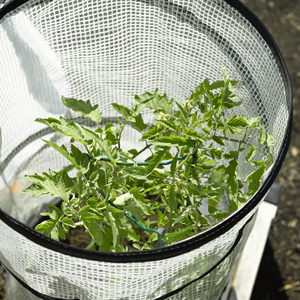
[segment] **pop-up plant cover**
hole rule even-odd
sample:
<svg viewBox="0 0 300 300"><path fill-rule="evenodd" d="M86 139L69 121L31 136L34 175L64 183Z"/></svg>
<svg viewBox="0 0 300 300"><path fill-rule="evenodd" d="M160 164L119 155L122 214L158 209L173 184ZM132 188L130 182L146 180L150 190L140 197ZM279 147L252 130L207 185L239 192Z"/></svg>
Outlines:
<svg viewBox="0 0 300 300"><path fill-rule="evenodd" d="M227 119L225 112L242 104L234 93L237 82L231 81L223 68L223 80L211 83L206 79L181 103L169 100L166 95L159 95L157 89L154 94L148 92L134 98L138 103L130 108L115 103L111 104L120 116L114 124L110 122L101 127L102 114L99 109L98 105L92 106L90 102L61 97L65 106L90 119L95 124L94 131L76 123L72 120L49 118L35 120L70 138L71 145L69 149L64 145L58 145L50 141L45 142L66 157L77 171L76 177L70 177L67 169L26 176L32 184L23 192L36 197L49 193L63 200L60 208L50 205L41 215L50 218L36 226L36 230L56 240L64 239L70 227L84 227L86 233L93 239L87 249L97 249L103 251L127 251L149 249L177 242L209 228L222 220L246 203L259 187L266 171L272 164L273 160L270 148L274 143L272 136L267 133L260 116L250 117L233 115ZM144 146L140 150L132 149L128 151L122 150L122 133L126 125L140 133ZM241 155L247 164L252 165L253 171L242 181L238 172ZM154 120L151 125L144 124L143 110L153 110ZM137 163L136 158L148 148L151 154L145 161ZM256 144L249 143L247 138L254 134L259 137ZM208 213L202 213L201 206L205 200L208 206ZM120 244L121 237L125 238L126 243Z"/></svg>

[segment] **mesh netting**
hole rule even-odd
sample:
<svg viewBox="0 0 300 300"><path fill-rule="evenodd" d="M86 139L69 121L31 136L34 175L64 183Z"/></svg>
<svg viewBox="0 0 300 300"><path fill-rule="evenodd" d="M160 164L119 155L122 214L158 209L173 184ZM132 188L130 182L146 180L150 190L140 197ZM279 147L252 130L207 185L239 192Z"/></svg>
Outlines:
<svg viewBox="0 0 300 300"><path fill-rule="evenodd" d="M273 41L261 24L253 24L254 16L237 1L211 0L176 0L172 1L154 0L117 0L87 1L31 0L19 5L17 0L13 0L0 11L0 116L0 208L0 259L4 265L17 279L11 278L10 299L90 299L158 299L176 290L168 299L218 299L230 278L254 221L253 215L275 177L282 162L287 146L287 132L289 127L291 111L290 86L284 63ZM231 115L261 116L269 134L273 134L277 145L272 149L275 163L270 169L260 190L246 206L212 229L199 235L165 249L132 254L129 259L119 254L104 257L102 253L94 254L53 242L29 229L37 222L40 212L50 203L57 200L48 195L35 199L20 192L29 185L24 178L25 174L42 173L50 168L59 171L69 163L59 153L44 144L40 138L66 144L70 141L33 121L37 118L57 117L62 116L68 119L77 117L62 105L61 96L90 100L93 105L97 103L105 116L112 120L117 115L110 104L115 102L127 106L134 104L134 95L158 89L177 101L187 98L195 87L207 77L212 81L222 80L221 68L225 64L230 78L239 81L236 93L243 101L243 105L231 110ZM128 149L142 147L138 141L140 137L129 129L123 136ZM241 154L239 168L241 180L254 170L244 164ZM79 123L90 126L84 118L78 118ZM248 140L255 145L258 136L254 136ZM150 113L143 118L151 123Z"/></svg>

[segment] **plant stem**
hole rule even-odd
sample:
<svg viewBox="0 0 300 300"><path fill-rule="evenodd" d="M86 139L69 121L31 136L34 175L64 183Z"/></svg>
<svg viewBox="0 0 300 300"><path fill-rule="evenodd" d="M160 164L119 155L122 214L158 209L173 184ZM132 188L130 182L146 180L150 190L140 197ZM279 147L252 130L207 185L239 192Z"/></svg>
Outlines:
<svg viewBox="0 0 300 300"><path fill-rule="evenodd" d="M136 158L136 157L146 150L151 147L151 145L147 144L144 148L140 150L137 154L132 157L132 159Z"/></svg>
<svg viewBox="0 0 300 300"><path fill-rule="evenodd" d="M121 139L121 135L125 127L128 122L127 120L123 125L120 131L118 139L118 149L121 150L121 145L120 147Z"/></svg>
<svg viewBox="0 0 300 300"><path fill-rule="evenodd" d="M215 135L216 137L227 140L233 142L241 143L254 148L262 153L267 156L269 154L267 153L263 150L256 146L247 142L245 142L246 134L242 140L241 140L225 137L226 136L221 136ZM247 128L246 131L248 130Z"/></svg>

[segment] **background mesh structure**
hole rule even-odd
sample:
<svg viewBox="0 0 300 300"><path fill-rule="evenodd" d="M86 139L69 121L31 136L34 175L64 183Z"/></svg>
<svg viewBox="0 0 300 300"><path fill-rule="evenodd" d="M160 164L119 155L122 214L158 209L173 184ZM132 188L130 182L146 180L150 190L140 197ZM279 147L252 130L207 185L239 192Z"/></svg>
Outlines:
<svg viewBox="0 0 300 300"><path fill-rule="evenodd" d="M10 276L8 280L9 299L79 299L83 300L160 299L186 299L217 300L230 279L244 244L255 220L255 212L278 171L288 144L287 136L292 108L289 79L279 52L261 24L257 28L253 23L253 15L237 1L211 0L176 0L172 1L154 0L67 0L34 0L21 2L0 17L0 147L0 260L14 277ZM38 221L39 214L48 204L57 201L47 194L36 200L20 192L30 184L23 178L25 174L42 173L50 168L58 171L68 164L64 158L42 142L41 137L55 142L68 144L69 140L35 122L35 118L59 117L72 118L78 117L61 104L61 95L98 103L103 114L112 119L117 115L110 104L114 102L128 106L134 103L134 95L158 89L177 101L181 101L190 95L190 91L207 77L212 81L222 80L221 68L225 63L229 78L240 81L236 92L244 103L230 113L249 116L262 116L268 132L275 135L276 145L273 150L275 161L260 190L244 207L224 221L208 231L175 245L142 253L138 252L131 254L130 260L123 254L106 255L73 248L53 241L29 229ZM129 130L125 133L124 144L131 148L140 148L139 136ZM242 180L253 170L244 165L242 156L239 169ZM84 118L77 118L81 124L90 125ZM152 116L145 114L145 118L149 124ZM255 143L255 134L250 142Z"/></svg>

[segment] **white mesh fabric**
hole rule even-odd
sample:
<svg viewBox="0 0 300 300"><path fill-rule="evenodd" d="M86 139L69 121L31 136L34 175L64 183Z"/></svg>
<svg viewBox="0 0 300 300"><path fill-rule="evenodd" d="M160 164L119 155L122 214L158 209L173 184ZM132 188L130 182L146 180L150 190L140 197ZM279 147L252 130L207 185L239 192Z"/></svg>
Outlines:
<svg viewBox="0 0 300 300"><path fill-rule="evenodd" d="M33 121L37 118L58 117L76 117L61 105L61 95L98 103L104 116L112 117L116 115L110 104L114 102L128 106L134 102L134 95L157 89L178 101L182 101L206 77L213 81L222 79L221 68L225 64L231 79L240 81L236 92L244 104L230 113L249 116L263 116L268 131L277 140L273 151L275 162L279 157L288 121L291 103L287 102L284 82L272 51L254 27L235 9L222 0L180 0L171 2L148 0L121 0L85 1L33 0L26 3L4 17L0 23L0 207L10 215L31 226L44 205L54 200L45 195L40 199L33 199L19 192L29 184L24 179L24 174L40 173L50 168L58 171L67 164L66 160L52 149L45 146L40 137L60 143L68 143L67 139L48 131L42 132L43 126ZM16 275L31 287L46 295L68 299L154 299L192 280L216 263L228 250L234 242L238 231L250 215L225 234L194 251L163 261L121 264L98 262L67 256L42 247L25 238L0 221L0 260ZM170 299L218 299L233 269L234 263L242 247L238 247L215 271ZM124 144L139 148L138 137L129 130L124 137ZM240 175L243 180L253 169L245 165L241 154L240 161ZM258 137L254 134L250 142L255 143ZM145 115L146 121L151 122L151 115Z"/></svg>
<svg viewBox="0 0 300 300"><path fill-rule="evenodd" d="M10 228L0 220L0 246L1 260L5 266L32 288L41 293L55 298L88 300L111 299L155 299L192 281L207 271L222 259L229 250L234 242L240 229L254 212L252 212L243 221L238 223L234 228L200 248L176 257L157 261L130 263L112 263L82 259L62 254L45 248L27 239ZM205 300L218 299L231 274L232 267L242 244L246 241L254 220L252 220L244 231L243 238L235 249L216 269L201 280L194 283L180 293L168 299L201 299Z"/></svg>

